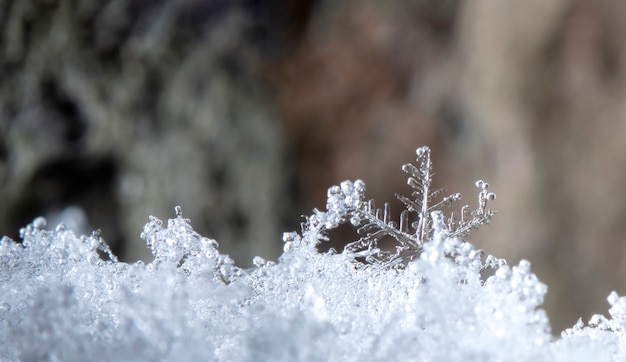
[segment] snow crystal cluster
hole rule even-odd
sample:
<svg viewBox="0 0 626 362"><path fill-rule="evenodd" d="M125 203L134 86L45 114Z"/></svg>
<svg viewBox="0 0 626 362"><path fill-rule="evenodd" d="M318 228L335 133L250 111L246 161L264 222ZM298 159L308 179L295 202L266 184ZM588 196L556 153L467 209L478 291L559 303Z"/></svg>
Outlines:
<svg viewBox="0 0 626 362"><path fill-rule="evenodd" d="M428 193L416 192L399 224L390 221L387 208L379 212L364 198L365 186L362 180L331 188L326 211L316 210L305 222L301 233L284 233L284 253L276 263L256 256L252 270L236 267L228 256L219 253L217 242L196 233L177 206L175 217L166 223L152 216L140 234L155 255L151 264L118 262L96 231L89 236L78 236L61 225L49 231L41 217L21 230L21 244L4 237L0 242L0 360L5 361L359 361L429 360L434 361L557 361L594 360L614 361L626 359L626 298L610 294L610 319L595 315L586 326L581 322L563 332L560 339L553 338L545 312L539 308L547 289L530 270L530 262L524 261L513 267L492 256L485 256L456 233L461 227L485 223L493 214L482 202L490 198L484 183L480 184L479 207L461 222L443 215L443 204L430 202ZM328 238L327 231L346 221L362 229L362 239L349 243L343 251L319 252L317 246ZM422 190L430 185L430 175L419 176L425 168L418 165L413 185ZM377 244L382 234L397 240L396 250L383 250Z"/></svg>

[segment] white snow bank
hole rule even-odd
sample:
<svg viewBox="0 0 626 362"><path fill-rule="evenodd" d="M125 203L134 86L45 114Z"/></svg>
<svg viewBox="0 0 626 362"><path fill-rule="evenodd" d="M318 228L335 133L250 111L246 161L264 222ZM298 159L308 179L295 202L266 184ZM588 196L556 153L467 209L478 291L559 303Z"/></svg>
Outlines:
<svg viewBox="0 0 626 362"><path fill-rule="evenodd" d="M611 295L611 320L595 317L589 328L579 324L555 341L550 334L548 320L540 306L547 288L530 272L527 260L512 268L492 257L482 262L480 253L466 242L437 233L418 258L401 268L391 269L358 262L350 254L317 253L315 235L285 234L290 245L277 264L255 258L257 268L245 271L234 266L229 258L218 253L216 242L194 233L188 220L179 215L164 225L152 216L142 234L155 255L155 262L128 264L101 258L108 252L97 235L78 237L62 227L46 232L41 218L22 230L22 245L4 237L0 247L0 360L51 361L99 360L104 361L206 360L229 361L297 361L455 360L459 361L514 360L526 361L625 360L624 335L626 299Z"/></svg>
<svg viewBox="0 0 626 362"><path fill-rule="evenodd" d="M45 230L45 219L39 218L21 230L21 244L4 237L0 242L0 360L7 361L324 361L626 361L626 298L610 294L610 320L597 314L585 327L582 322L563 332L560 340L552 337L545 312L540 307L547 289L531 272L528 260L510 268L504 261L484 254L456 236L489 220L494 213L486 207L486 201L495 198L480 181L479 207L470 213L465 207L458 222L438 211L443 202L430 207L430 160L423 148L418 150L419 167L407 167L416 200L404 199L407 208L397 225L389 219L388 206L382 212L364 199L364 182L360 181L330 188L327 210L308 217L301 233L284 233L284 253L276 263L255 257L255 268L246 270L236 267L228 256L219 253L217 242L195 233L179 207L165 227L158 218L150 217L141 235L156 258L150 264L118 262L97 233L79 237L61 224L54 231ZM366 231L362 238L349 244L343 252L320 253L316 246L326 240L328 230L348 221ZM377 243L383 235L399 242L396 252L381 250ZM461 197L454 193L448 201Z"/></svg>

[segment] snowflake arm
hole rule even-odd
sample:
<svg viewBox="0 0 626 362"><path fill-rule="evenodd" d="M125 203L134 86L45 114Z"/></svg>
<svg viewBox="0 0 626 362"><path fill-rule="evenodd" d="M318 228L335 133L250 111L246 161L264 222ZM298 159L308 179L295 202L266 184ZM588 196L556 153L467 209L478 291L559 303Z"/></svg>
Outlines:
<svg viewBox="0 0 626 362"><path fill-rule="evenodd" d="M487 207L488 201L495 200L495 194L488 191L488 184L480 179L475 185L480 189L478 196L478 207L472 211L468 205L461 207L460 220L453 211L449 217L444 216L442 209L450 206L461 199L461 194L455 193L441 198L445 193L445 189L432 189L433 167L428 146L423 146L416 150L416 166L410 163L402 166L402 170L409 175L407 183L413 190L410 198L399 194L395 195L406 207L400 214L399 222L391 220L390 205L386 204L381 208L376 207L374 200L365 201L365 183L360 180L353 182L345 181L339 186L333 186L328 191L327 212L316 210L303 227L304 235L317 235L311 242L315 244L326 239L326 232L348 221L354 226L361 237L345 246L344 252L357 257L365 257L368 262L391 266L402 265L420 255L424 243L431 241L436 231L443 231L450 236L462 238L468 235L471 230L489 222L496 213ZM379 248L379 241L384 237L391 237L398 243L394 251L384 251Z"/></svg>

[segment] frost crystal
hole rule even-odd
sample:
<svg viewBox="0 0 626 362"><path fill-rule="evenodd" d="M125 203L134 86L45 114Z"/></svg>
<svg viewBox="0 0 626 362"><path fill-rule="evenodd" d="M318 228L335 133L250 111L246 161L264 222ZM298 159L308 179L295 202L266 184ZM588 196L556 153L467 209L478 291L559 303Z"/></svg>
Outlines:
<svg viewBox="0 0 626 362"><path fill-rule="evenodd" d="M152 215L140 233L155 257L151 264L119 262L96 231L89 236L77 236L63 224L50 231L41 217L21 230L21 244L4 237L0 242L0 361L118 361L424 361L620 361L626 359L626 297L610 294L610 319L596 314L586 326L580 321L557 340L550 334L548 319L540 307L547 289L531 272L529 261L511 267L496 257L486 256L460 237L493 217L486 203L493 198L484 182L479 182L479 203L474 212L462 207L461 217L445 216L441 210L460 198L456 194L436 200L444 191L431 191L432 167L428 148L419 148L417 167L406 165L413 198L399 196L406 206L397 225L390 220L388 207L378 211L364 196L364 182L345 182L330 189L326 212L316 210L306 221L301 234L291 232L283 234L284 252L277 262L254 258L254 268L246 270L236 267L228 256L219 253L217 241L196 234L178 206L174 218L164 223ZM343 253L317 251L316 245L327 238L327 231L348 221L360 229L364 237L346 247ZM382 236L390 236L400 244L395 252L387 254L376 245Z"/></svg>
<svg viewBox="0 0 626 362"><path fill-rule="evenodd" d="M400 266L413 259L421 253L424 243L432 240L436 230L446 230L449 237L466 237L471 230L489 222L496 212L487 208L488 201L495 199L496 195L488 190L488 184L480 179L475 185L480 189L478 196L478 207L472 211L468 205L461 207L460 218L455 211L445 217L442 210L461 199L461 194L456 193L443 197L445 189L432 189L433 168L429 148L424 146L417 149L417 167L410 163L402 166L402 170L409 175L407 183L413 190L410 198L396 193L396 197L405 204L405 209L400 213L399 223L391 220L390 204L385 204L383 209L376 208L374 200L365 201L365 184L360 180L353 182L345 181L339 186L333 186L328 191L327 212L316 210L314 215L307 220L306 230L321 234L348 221L357 228L361 238L346 245L345 251L356 256L367 256L367 261L389 266ZM378 243L385 236L392 237L399 244L393 252L380 250Z"/></svg>

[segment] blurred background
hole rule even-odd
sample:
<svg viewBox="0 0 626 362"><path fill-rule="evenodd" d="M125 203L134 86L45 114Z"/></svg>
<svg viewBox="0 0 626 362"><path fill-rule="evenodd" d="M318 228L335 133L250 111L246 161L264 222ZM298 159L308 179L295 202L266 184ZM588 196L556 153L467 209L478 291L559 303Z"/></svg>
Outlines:
<svg viewBox="0 0 626 362"><path fill-rule="evenodd" d="M174 217L173 207L178 204L199 233L219 240L223 252L231 254L240 266L250 265L254 254L274 260L282 252L281 232L298 230L303 216L325 206L325 189L346 179L362 178L376 202L393 201L395 192L410 194L400 165L413 160L417 146L431 146L436 169L435 184L465 195L463 202L475 205L474 180L485 179L499 198L491 205L499 211L492 223L473 234L470 240L486 251L514 263L527 258L542 281L549 286L545 305L555 333L609 307L606 298L611 289L626 295L626 42L626 3L615 0L500 1L458 0L281 0L1 0L0 5L0 234L18 240L18 230L38 215L46 216L51 227L62 221L81 234L100 228L103 237L123 261L150 260L149 250L138 236L149 214L164 219Z"/></svg>

